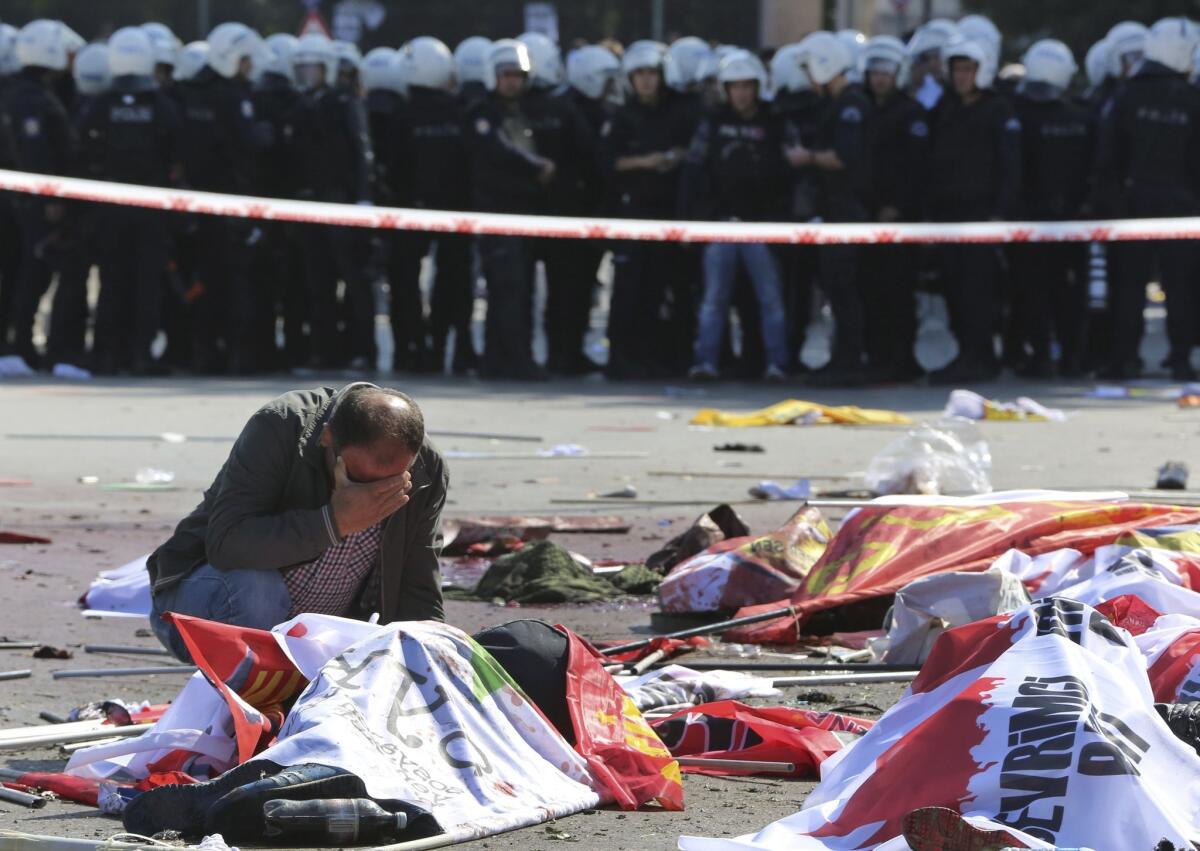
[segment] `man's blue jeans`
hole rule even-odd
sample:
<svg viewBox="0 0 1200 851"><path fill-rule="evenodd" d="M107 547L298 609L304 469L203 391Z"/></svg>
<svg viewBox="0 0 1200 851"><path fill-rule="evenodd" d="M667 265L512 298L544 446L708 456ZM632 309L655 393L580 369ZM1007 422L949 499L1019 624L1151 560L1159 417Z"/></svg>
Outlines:
<svg viewBox="0 0 1200 851"><path fill-rule="evenodd" d="M268 629L287 620L290 613L291 599L280 571L270 569L219 570L207 563L194 570L172 587L154 595L150 620L151 626L161 643L179 659L188 663L192 660L176 628L161 619L162 612L172 612L239 626Z"/></svg>
<svg viewBox="0 0 1200 851"><path fill-rule="evenodd" d="M787 368L790 361L787 339L781 277L777 261L765 243L712 243L705 247L703 258L704 276L704 294L700 311L694 365L716 369L731 297L739 264L745 269L751 278L760 310L764 345L768 364L782 370Z"/></svg>

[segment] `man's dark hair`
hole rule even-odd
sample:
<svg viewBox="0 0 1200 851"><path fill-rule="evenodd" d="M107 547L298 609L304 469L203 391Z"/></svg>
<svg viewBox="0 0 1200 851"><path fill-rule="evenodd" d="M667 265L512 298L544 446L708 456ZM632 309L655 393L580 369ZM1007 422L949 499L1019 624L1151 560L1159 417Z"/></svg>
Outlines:
<svg viewBox="0 0 1200 851"><path fill-rule="evenodd" d="M398 441L406 452L415 455L421 448L424 438L424 422L421 410L412 398L397 390L372 386L355 386L343 392L331 417L330 426L334 443L339 447L356 447L381 446ZM404 405L393 404L392 399L400 399Z"/></svg>

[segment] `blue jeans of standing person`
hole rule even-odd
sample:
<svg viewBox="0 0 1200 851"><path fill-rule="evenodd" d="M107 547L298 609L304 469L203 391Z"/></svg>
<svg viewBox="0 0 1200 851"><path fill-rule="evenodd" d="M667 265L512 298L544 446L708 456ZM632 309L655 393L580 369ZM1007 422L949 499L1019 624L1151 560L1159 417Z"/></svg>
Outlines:
<svg viewBox="0 0 1200 851"><path fill-rule="evenodd" d="M268 630L289 618L291 599L280 571L271 569L254 569L220 570L206 563L185 576L179 583L154 595L150 619L151 627L162 644L182 662L192 661L177 629L161 618L162 613L171 612L202 618L227 624Z"/></svg>
<svg viewBox="0 0 1200 851"><path fill-rule="evenodd" d="M729 306L739 264L746 270L751 280L760 309L763 339L768 365L786 371L790 360L786 332L786 318L782 292L782 280L777 261L765 243L713 243L706 246L703 257L704 293L699 315L698 335L695 350L694 364L715 369L728 315Z"/></svg>

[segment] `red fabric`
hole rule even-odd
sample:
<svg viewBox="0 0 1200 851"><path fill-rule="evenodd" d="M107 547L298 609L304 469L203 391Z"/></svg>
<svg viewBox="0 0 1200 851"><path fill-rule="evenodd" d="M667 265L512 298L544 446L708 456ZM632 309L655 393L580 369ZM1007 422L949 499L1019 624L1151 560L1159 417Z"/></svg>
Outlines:
<svg viewBox="0 0 1200 851"><path fill-rule="evenodd" d="M1152 627L1161 614L1135 595L1128 594L1116 597L1095 607L1097 611L1106 617L1115 625L1126 630L1135 636L1142 634Z"/></svg>
<svg viewBox="0 0 1200 851"><path fill-rule="evenodd" d="M666 651L666 658L670 658L678 654L683 648L694 649L705 648L711 646L711 642L708 638L701 636L695 636L687 639L674 639L663 637L656 637L647 645L639 649L603 656L609 662L634 663L661 649Z"/></svg>
<svg viewBox="0 0 1200 851"><path fill-rule="evenodd" d="M48 544L52 543L51 539L43 537L4 531L0 531L0 544Z"/></svg>
<svg viewBox="0 0 1200 851"><path fill-rule="evenodd" d="M21 775L16 782L22 785L54 793L63 799L96 807L98 803L99 780L48 772L30 772Z"/></svg>
<svg viewBox="0 0 1200 851"><path fill-rule="evenodd" d="M134 784L134 788L144 791L168 785L187 785L199 782L190 775L181 771L168 771L166 772L154 772Z"/></svg>
<svg viewBox="0 0 1200 851"><path fill-rule="evenodd" d="M602 666L607 660L566 627L557 624L557 629L567 637L569 644L566 696L576 739L575 749L584 757L593 772L611 793L621 809L630 810L655 800L667 810L682 810L684 805L682 782L679 766L632 702Z"/></svg>
<svg viewBox="0 0 1200 851"><path fill-rule="evenodd" d="M673 756L692 756L705 758L751 760L794 763L796 778L816 778L821 762L846 745L835 733L864 734L874 722L832 713L826 713L783 707L752 707L736 701L727 700L703 704L683 710L655 723L654 727L670 743ZM719 775L748 775L756 772L709 767L682 766L684 772ZM718 730L712 719L729 719L733 726L724 725Z"/></svg>
<svg viewBox="0 0 1200 851"><path fill-rule="evenodd" d="M165 616L175 624L194 662L226 700L233 717L238 748L238 763L244 762L269 745L283 720L282 704L296 696L308 682L283 652L269 631L228 625L168 612Z"/></svg>
<svg viewBox="0 0 1200 851"><path fill-rule="evenodd" d="M737 617L759 614L791 604L797 614L727 631L725 641L748 643L794 644L806 620L816 612L894 593L917 578L950 571L984 571L1008 549L1017 548L1031 556L1070 547L1086 555L1137 528L1194 524L1200 522L1200 509L1135 503L1041 502L1018 502L993 505L944 507L903 506L861 509L849 518L791 598L738 610Z"/></svg>

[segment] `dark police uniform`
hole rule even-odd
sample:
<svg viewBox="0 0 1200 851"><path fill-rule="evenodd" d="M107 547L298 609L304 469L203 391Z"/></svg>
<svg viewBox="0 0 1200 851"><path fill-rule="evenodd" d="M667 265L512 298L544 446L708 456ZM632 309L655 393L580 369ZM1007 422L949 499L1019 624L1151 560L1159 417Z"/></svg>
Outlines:
<svg viewBox="0 0 1200 851"><path fill-rule="evenodd" d="M1011 218L1021 185L1020 124L1007 100L992 91L984 91L969 105L948 89L939 103L930 158L929 211L935 222L985 221ZM993 245L949 245L941 247L952 330L958 340L959 354L954 363L931 376L937 383L990 379L997 371L994 340L998 316L1001 256Z"/></svg>
<svg viewBox="0 0 1200 851"><path fill-rule="evenodd" d="M133 207L105 207L102 223L102 285L96 315L95 344L98 364L104 363L108 370L130 366L136 372L151 371L149 347L160 326L168 251L167 224L161 212ZM155 88L151 77L115 77L110 91L97 97L79 117L80 136L106 179L122 183L167 186L179 175L179 115L172 101Z"/></svg>
<svg viewBox="0 0 1200 851"><path fill-rule="evenodd" d="M1188 216L1200 213L1200 93L1184 77L1159 63L1146 60L1115 94L1102 113L1096 171L1098 206L1100 214L1134 218ZM1113 360L1105 374L1114 378L1132 378L1140 372L1138 353L1144 325L1145 286L1156 266L1168 300L1167 329L1171 350L1169 367L1177 381L1194 379L1189 362L1192 348L1196 343L1195 246L1187 240L1121 244L1114 252L1117 268L1110 297L1114 321Z"/></svg>
<svg viewBox="0 0 1200 851"><path fill-rule="evenodd" d="M1089 192L1094 149L1094 126L1088 110L1041 84L1030 82L1019 87L1014 103L1021 125L1023 173L1018 217L1035 221L1075 220L1082 217ZM1051 344L1056 337L1061 349L1060 370L1067 375L1078 375L1082 368L1086 300L1086 244L1066 243L1013 245L1009 253L1013 266L1015 324L1022 340L1029 346L1029 361L1018 368L1019 374L1046 378L1052 373Z"/></svg>

